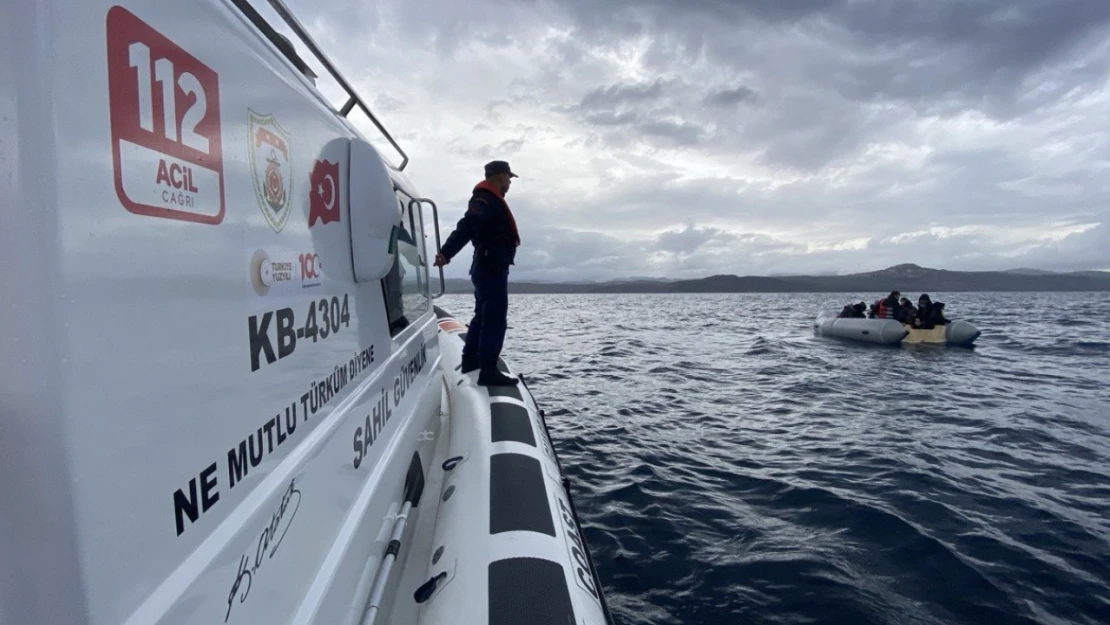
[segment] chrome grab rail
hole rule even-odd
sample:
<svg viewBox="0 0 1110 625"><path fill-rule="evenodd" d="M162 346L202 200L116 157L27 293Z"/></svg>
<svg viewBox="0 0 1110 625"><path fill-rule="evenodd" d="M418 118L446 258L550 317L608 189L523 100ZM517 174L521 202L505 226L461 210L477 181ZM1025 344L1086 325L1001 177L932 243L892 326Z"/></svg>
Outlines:
<svg viewBox="0 0 1110 625"><path fill-rule="evenodd" d="M410 200L410 212L414 204L427 203L431 205L433 212L433 218L436 242L436 255L441 254L441 239L438 214L438 208L434 201L428 198L419 198ZM441 285L439 294L433 295L433 300L443 296L446 290L445 283L444 270L441 265L438 269Z"/></svg>
<svg viewBox="0 0 1110 625"><path fill-rule="evenodd" d="M304 27L291 12L282 0L267 0L271 6L324 66L350 97L339 111L342 116L347 117L351 111L356 105L365 113L403 159L397 169L402 172L409 161L408 156L374 115L361 98L321 50Z"/></svg>

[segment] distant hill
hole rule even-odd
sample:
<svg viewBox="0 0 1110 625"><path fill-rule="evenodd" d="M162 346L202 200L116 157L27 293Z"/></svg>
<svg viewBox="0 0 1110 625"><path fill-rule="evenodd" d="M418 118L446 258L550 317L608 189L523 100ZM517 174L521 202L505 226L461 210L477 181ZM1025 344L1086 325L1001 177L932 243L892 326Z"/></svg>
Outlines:
<svg viewBox="0 0 1110 625"><path fill-rule="evenodd" d="M1098 279L1105 279L1110 273L1106 271L1076 271L1078 272L1073 272L1067 275L1090 277Z"/></svg>
<svg viewBox="0 0 1110 625"><path fill-rule="evenodd" d="M1053 275L1057 273L1052 271L1029 268L1016 268L1014 269L1006 270L1006 273L1009 273L1025 275Z"/></svg>
<svg viewBox="0 0 1110 625"><path fill-rule="evenodd" d="M1110 291L1110 271L1053 272L1031 269L1021 269L1006 271L954 271L926 268L913 264L902 264L877 271L843 275L806 275L752 276L716 275L697 279L664 281L646 278L605 282L577 282L547 283L510 281L510 292L519 294L534 293L562 294L577 293L723 293L856 292L860 291L882 293L897 289L905 293L928 292L994 291L1000 292L1071 291ZM447 293L471 293L473 287L468 280L447 280Z"/></svg>

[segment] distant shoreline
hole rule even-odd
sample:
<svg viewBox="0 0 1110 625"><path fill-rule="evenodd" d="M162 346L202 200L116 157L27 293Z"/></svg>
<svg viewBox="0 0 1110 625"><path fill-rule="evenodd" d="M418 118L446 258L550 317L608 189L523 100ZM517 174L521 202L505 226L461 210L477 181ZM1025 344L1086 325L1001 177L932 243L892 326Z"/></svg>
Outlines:
<svg viewBox="0 0 1110 625"><path fill-rule="evenodd" d="M943 292L1110 292L1110 272L1093 271L1054 273L1032 270L1020 270L989 272L973 272L938 270L907 264L874 272L834 276L752 276L718 275L698 279L676 280L618 280L606 282L548 282L509 281L510 294L682 294L705 293L846 293L863 292L884 294L896 289L904 293ZM474 291L469 280L448 279L446 292L453 294L468 294Z"/></svg>

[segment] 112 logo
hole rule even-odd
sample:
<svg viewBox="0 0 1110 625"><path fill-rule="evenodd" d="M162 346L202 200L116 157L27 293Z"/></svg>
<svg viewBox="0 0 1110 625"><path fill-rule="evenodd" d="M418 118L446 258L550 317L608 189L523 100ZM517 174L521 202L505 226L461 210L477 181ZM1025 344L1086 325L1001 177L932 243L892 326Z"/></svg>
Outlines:
<svg viewBox="0 0 1110 625"><path fill-rule="evenodd" d="M115 186L121 205L134 214L211 224L222 223L225 210L219 86L218 73L124 8L115 5L107 14L107 61L111 133Z"/></svg>

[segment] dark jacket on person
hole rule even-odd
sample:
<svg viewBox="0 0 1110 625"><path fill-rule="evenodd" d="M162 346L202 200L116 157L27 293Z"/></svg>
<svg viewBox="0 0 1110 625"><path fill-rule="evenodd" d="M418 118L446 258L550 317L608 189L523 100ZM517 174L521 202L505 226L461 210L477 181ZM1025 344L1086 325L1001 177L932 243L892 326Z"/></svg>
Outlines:
<svg viewBox="0 0 1110 625"><path fill-rule="evenodd" d="M948 322L943 312L945 305L943 302L931 302L924 306L918 307L918 318L920 322L920 327L926 329L930 329L938 325L946 325Z"/></svg>
<svg viewBox="0 0 1110 625"><path fill-rule="evenodd" d="M866 305L862 302L858 304L852 304L846 305L838 315L839 318L865 318L865 313Z"/></svg>
<svg viewBox="0 0 1110 625"><path fill-rule="evenodd" d="M917 316L917 309L912 304L908 302L904 304L900 303L899 315L898 320L904 324L913 324Z"/></svg>
<svg viewBox="0 0 1110 625"><path fill-rule="evenodd" d="M944 302L932 302L928 295L924 294L919 298L917 310L918 327L925 329L931 329L938 325L943 325L949 322L942 313L945 306Z"/></svg>
<svg viewBox="0 0 1110 625"><path fill-rule="evenodd" d="M478 265L505 270L514 263L516 250L520 242L515 220L500 190L487 180L476 185L469 203L467 212L458 222L455 231L451 233L441 248L441 253L450 260L469 242L473 244L474 250L472 270Z"/></svg>

